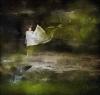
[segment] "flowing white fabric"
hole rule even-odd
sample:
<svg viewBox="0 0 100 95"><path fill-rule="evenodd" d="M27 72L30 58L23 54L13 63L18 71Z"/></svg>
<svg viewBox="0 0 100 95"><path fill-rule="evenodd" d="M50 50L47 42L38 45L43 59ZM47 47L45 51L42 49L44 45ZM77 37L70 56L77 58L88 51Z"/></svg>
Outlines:
<svg viewBox="0 0 100 95"><path fill-rule="evenodd" d="M43 28L38 25L37 26L35 30L36 31L26 31L26 45L29 46L33 45L37 45L49 42L52 38L52 36L51 35L47 35L47 34L44 30Z"/></svg>

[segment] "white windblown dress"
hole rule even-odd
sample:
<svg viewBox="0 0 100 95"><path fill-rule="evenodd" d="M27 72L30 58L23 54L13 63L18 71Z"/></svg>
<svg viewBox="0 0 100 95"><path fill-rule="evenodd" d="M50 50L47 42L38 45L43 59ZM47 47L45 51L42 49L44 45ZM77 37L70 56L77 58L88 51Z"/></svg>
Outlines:
<svg viewBox="0 0 100 95"><path fill-rule="evenodd" d="M29 46L43 44L49 42L52 38L52 36L51 35L47 35L47 34L44 30L43 28L38 25L37 26L35 30L36 31L26 31L26 45Z"/></svg>

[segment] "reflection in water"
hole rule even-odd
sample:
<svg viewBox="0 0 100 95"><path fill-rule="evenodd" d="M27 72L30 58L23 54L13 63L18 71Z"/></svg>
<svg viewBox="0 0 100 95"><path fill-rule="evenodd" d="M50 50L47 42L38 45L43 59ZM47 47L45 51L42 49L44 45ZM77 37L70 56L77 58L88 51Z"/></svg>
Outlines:
<svg viewBox="0 0 100 95"><path fill-rule="evenodd" d="M0 87L1 92L0 93L2 95L38 95L99 95L100 91L100 82L99 69L95 68L98 64L99 60L98 58L94 56L78 55L64 54L48 53L41 53L31 56L27 57L24 55L16 55L16 54L11 56L2 58L2 65L4 69L5 70L1 72L8 71L4 74L2 73L2 79L3 79L1 84ZM15 57L14 61L11 60ZM18 56L20 56L20 60L19 58ZM3 60L4 58L4 62Z"/></svg>
<svg viewBox="0 0 100 95"><path fill-rule="evenodd" d="M54 94L59 95L81 95L79 94L84 95L99 95L100 91L99 92L100 88L100 87L98 83L95 82L98 80L93 79L86 73L88 72L81 72L79 71L75 72L66 72L62 74L58 74L52 73L51 75L49 71L49 73L45 72L46 73L41 72L43 73L40 72L33 74L33 78L32 76L27 78L25 81L25 79L21 81L20 82L16 81L16 84L9 83L11 84L9 85L6 84L1 86L1 90L4 91L4 90L7 92L2 92L1 95L8 95L9 92L9 95L12 95L12 93L15 95L17 92L17 95L25 94L26 95L52 95L50 94L56 95Z"/></svg>

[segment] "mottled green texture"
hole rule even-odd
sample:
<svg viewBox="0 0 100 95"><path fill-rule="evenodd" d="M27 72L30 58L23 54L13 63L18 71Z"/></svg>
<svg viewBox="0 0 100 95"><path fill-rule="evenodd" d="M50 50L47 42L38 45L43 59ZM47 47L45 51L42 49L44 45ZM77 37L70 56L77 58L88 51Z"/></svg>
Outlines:
<svg viewBox="0 0 100 95"><path fill-rule="evenodd" d="M48 19L48 23L50 23L52 28L51 29L47 29L47 31L52 31L50 32L54 31L55 33L54 38L62 39L65 43L71 45L71 46L81 48L79 47L83 46L81 47L88 46L90 45L91 47L96 45L98 44L96 44L99 38L98 36L98 32L97 25L99 22L99 18L97 16L97 11L98 11L97 7L96 7L91 3L87 1L82 0L81 2L77 1L72 3L72 2L70 3L67 10L57 10L52 12L50 17Z"/></svg>

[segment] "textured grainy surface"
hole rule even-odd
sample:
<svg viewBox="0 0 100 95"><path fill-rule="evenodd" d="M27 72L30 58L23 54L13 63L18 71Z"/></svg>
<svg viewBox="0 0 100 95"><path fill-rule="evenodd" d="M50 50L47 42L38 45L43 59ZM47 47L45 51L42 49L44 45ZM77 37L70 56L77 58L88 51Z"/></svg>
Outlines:
<svg viewBox="0 0 100 95"><path fill-rule="evenodd" d="M98 56L93 55L77 54L79 55L75 54L62 53L58 53L46 52L42 52L40 53L36 53L32 55L26 56L27 55L16 54L18 55L13 55L6 57L2 57L2 65L6 68L13 66L20 66L18 67L22 66L21 67L28 65L29 65L33 66L28 71L32 72L30 71L39 70L43 70L43 69L54 71L60 73L66 71L80 70L85 71L99 71L100 60Z"/></svg>

